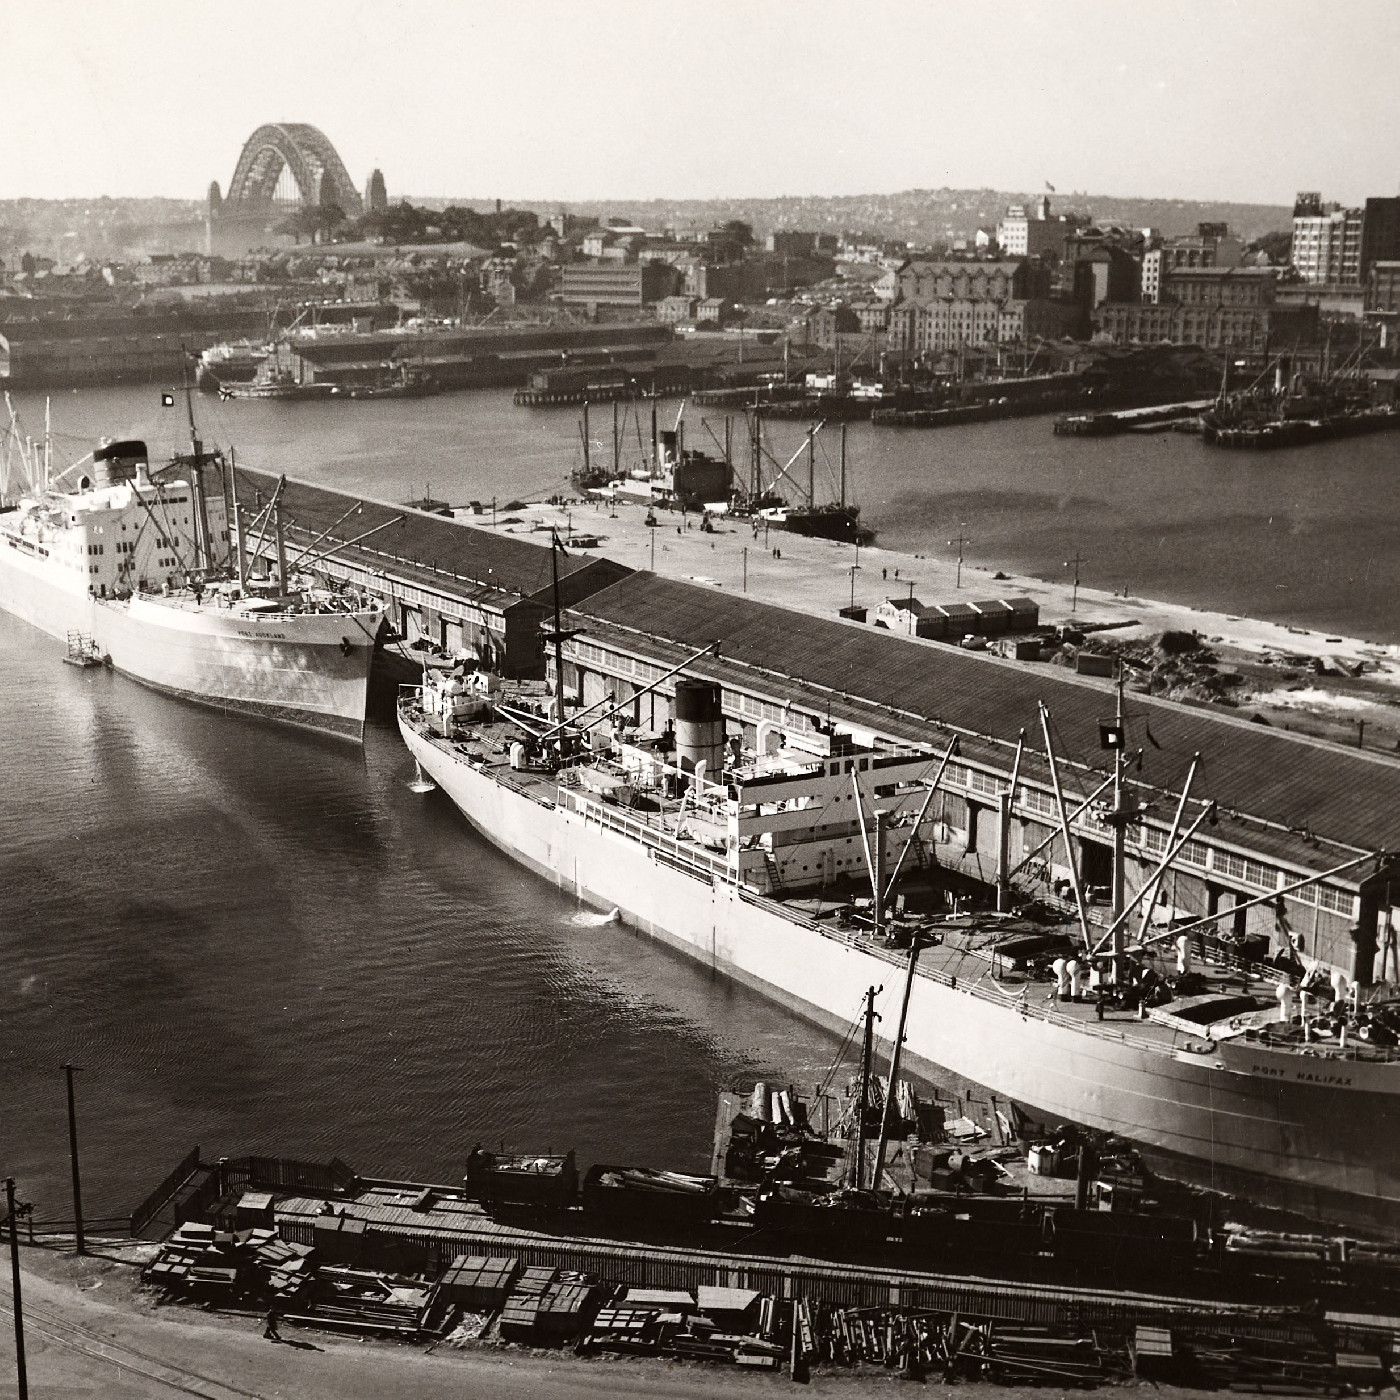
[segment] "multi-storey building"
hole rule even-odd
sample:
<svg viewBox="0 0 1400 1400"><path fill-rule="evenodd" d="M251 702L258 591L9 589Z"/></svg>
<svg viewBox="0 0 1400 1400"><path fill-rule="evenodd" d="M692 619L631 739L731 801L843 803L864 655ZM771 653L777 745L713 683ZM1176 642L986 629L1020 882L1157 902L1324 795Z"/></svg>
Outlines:
<svg viewBox="0 0 1400 1400"><path fill-rule="evenodd" d="M1381 348L1392 349L1397 342L1397 332L1400 328L1400 260L1376 260L1370 264L1365 292L1364 313L1367 320L1379 326L1381 335Z"/></svg>
<svg viewBox="0 0 1400 1400"><path fill-rule="evenodd" d="M1029 212L1023 205L1011 205L996 227L996 242L1003 255L1010 257L1032 257L1048 255L1059 259L1066 232L1073 232L1076 225L1062 215L1051 217L1049 198L1043 195L1037 199ZM979 236L978 247L983 246Z"/></svg>
<svg viewBox="0 0 1400 1400"><path fill-rule="evenodd" d="M1224 223L1199 223L1194 234L1168 238L1144 252L1141 262L1141 300L1157 304L1162 298L1163 277L1172 272L1181 269L1239 266L1243 259L1243 243L1229 233Z"/></svg>
<svg viewBox="0 0 1400 1400"><path fill-rule="evenodd" d="M1305 282L1356 285L1361 281L1361 260L1365 211L1360 208L1346 208L1324 204L1317 192L1301 192L1295 202L1292 230L1291 262Z"/></svg>
<svg viewBox="0 0 1400 1400"><path fill-rule="evenodd" d="M1191 344L1210 348L1231 347L1261 351L1273 337L1307 338L1317 326L1317 306L1278 306L1275 301L1277 274L1273 268L1182 268L1166 276L1161 302L1109 302L1096 309L1095 317L1099 333L1116 342Z"/></svg>
<svg viewBox="0 0 1400 1400"><path fill-rule="evenodd" d="M675 292L678 274L666 264L618 264L601 262L566 265L561 271L560 285L555 297L565 304L592 306L609 305L638 307L658 300Z"/></svg>
<svg viewBox="0 0 1400 1400"><path fill-rule="evenodd" d="M1371 268L1377 261L1392 262L1400 260L1400 197L1373 197L1367 199L1364 206L1360 261L1360 281L1366 283Z"/></svg>
<svg viewBox="0 0 1400 1400"><path fill-rule="evenodd" d="M899 274L899 300L890 313L889 345L917 353L955 349L958 345L1020 341L1040 336L1057 336L1067 332L1067 310L1048 299L1050 272L1031 261L963 262L918 260L906 264ZM1075 318L1071 307L1068 322Z"/></svg>

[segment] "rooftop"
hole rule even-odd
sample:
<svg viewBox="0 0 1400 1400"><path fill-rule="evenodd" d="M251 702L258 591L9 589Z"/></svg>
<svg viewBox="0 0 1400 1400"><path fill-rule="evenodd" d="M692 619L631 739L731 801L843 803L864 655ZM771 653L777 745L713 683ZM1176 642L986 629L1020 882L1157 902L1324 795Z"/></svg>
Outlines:
<svg viewBox="0 0 1400 1400"><path fill-rule="evenodd" d="M590 597L574 610L582 618L612 625L635 641L651 639L695 650L719 638L724 672L749 671L760 685L765 681L806 693L806 705L850 712L881 708L866 721L903 737L936 742L930 723L989 744L988 755L1004 765L1023 730L1031 748L1040 748L1039 700L1051 711L1058 755L1087 768L1107 770L1098 725L1114 711L1112 688L1043 665L1021 664L905 638L889 631L814 616L638 572ZM1322 839L1359 850L1391 850L1400 844L1400 763L1382 756L1288 735L1209 710L1188 707L1134 693L1129 696L1129 748L1144 750L1135 780L1158 790L1179 792L1194 754L1203 755L1195 794L1216 800L1225 816L1247 817L1269 825L1249 833L1248 845L1265 843L1305 864L1317 864L1305 851Z"/></svg>

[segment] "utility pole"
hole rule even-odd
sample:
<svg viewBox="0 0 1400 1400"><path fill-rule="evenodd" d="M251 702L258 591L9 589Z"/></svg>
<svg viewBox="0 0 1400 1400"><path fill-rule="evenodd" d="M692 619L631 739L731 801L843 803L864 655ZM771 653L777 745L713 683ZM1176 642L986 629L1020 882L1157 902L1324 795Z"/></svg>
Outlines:
<svg viewBox="0 0 1400 1400"><path fill-rule="evenodd" d="M12 1273L12 1284L18 1400L28 1400L27 1375L25 1356L22 1313L21 1280L18 1249L17 1226L18 1209L15 1198L15 1181L12 1177L5 1180L7 1212Z"/></svg>
<svg viewBox="0 0 1400 1400"><path fill-rule="evenodd" d="M973 542L962 533L965 529L965 523L960 522L959 535L954 539L948 541L949 546L956 545L958 550L955 587L961 589L961 573L964 561L964 545Z"/></svg>
<svg viewBox="0 0 1400 1400"><path fill-rule="evenodd" d="M68 1120L72 1185L76 1238L76 1254L85 1254L85 1238L82 1205L73 1077L76 1067L69 1062L62 1066L66 1079Z"/></svg>
<svg viewBox="0 0 1400 1400"><path fill-rule="evenodd" d="M855 605L854 603L856 575L860 568L859 563L848 567L850 578L850 607L853 612Z"/></svg>
<svg viewBox="0 0 1400 1400"><path fill-rule="evenodd" d="M1077 549L1075 554L1071 560L1065 561L1064 567L1067 569L1072 567L1074 571L1073 578L1072 607L1072 613L1077 612L1077 595L1080 584L1080 566L1088 561L1079 554Z"/></svg>
<svg viewBox="0 0 1400 1400"><path fill-rule="evenodd" d="M747 555L748 551L747 547L742 547L742 590L745 594L747 590Z"/></svg>

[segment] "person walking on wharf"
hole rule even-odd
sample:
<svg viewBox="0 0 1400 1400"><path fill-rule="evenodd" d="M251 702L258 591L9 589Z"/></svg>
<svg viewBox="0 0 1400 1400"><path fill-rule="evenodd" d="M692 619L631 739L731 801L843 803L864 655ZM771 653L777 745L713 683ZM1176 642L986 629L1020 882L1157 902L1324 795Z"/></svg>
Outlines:
<svg viewBox="0 0 1400 1400"><path fill-rule="evenodd" d="M276 1342L282 1341L278 1327L279 1319L275 1306L268 1310L265 1325L264 1338Z"/></svg>

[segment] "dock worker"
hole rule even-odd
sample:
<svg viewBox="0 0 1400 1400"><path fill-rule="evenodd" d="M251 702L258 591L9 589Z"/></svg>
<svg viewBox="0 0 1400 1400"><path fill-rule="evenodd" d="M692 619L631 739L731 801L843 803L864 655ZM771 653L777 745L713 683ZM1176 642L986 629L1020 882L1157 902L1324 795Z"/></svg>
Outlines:
<svg viewBox="0 0 1400 1400"><path fill-rule="evenodd" d="M264 1334L264 1338L276 1342L282 1341L278 1327L279 1320L277 1310L275 1306L270 1307L266 1317Z"/></svg>

